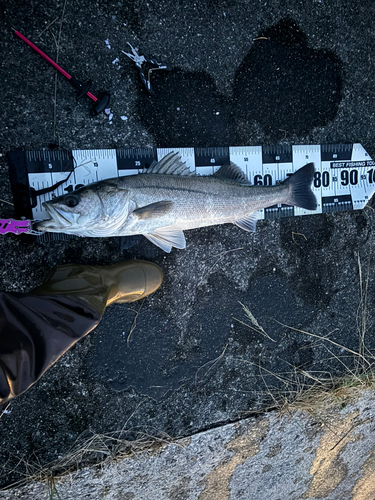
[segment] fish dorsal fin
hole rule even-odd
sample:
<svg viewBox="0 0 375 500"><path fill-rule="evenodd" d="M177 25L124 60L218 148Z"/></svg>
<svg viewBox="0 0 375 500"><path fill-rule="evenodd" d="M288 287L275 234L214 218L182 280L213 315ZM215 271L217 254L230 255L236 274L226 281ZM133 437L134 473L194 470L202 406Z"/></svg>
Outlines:
<svg viewBox="0 0 375 500"><path fill-rule="evenodd" d="M244 172L236 165L232 162L228 163L230 164L225 164L221 166L219 170L212 175L217 178L228 179L236 181L242 184L250 184Z"/></svg>
<svg viewBox="0 0 375 500"><path fill-rule="evenodd" d="M172 246L183 250L186 246L186 242L183 231L177 226L166 226L168 227L156 228L153 232L148 234L144 234L144 236L157 246L164 250L165 252L170 253Z"/></svg>
<svg viewBox="0 0 375 500"><path fill-rule="evenodd" d="M233 223L242 229L249 232L255 232L256 230L256 223L258 219L259 214L258 211L247 215L247 216Z"/></svg>
<svg viewBox="0 0 375 500"><path fill-rule="evenodd" d="M164 157L158 162L152 165L146 170L143 172L150 174L178 175L185 176L191 175L195 175L193 171L192 173L188 167L187 167L185 162L182 162L179 153L171 152Z"/></svg>

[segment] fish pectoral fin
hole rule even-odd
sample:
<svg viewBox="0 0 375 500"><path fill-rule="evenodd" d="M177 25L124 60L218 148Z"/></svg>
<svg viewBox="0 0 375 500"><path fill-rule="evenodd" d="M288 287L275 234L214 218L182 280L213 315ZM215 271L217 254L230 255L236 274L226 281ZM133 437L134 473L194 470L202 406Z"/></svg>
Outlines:
<svg viewBox="0 0 375 500"><path fill-rule="evenodd" d="M183 231L179 227L175 226L168 226L166 227L158 228L151 233L143 234L147 239L168 253L171 251L172 247L183 249L186 247L186 242Z"/></svg>
<svg viewBox="0 0 375 500"><path fill-rule="evenodd" d="M172 201L161 201L159 202L153 203L137 209L132 212L132 216L133 215L139 219L143 220L156 218L165 215L170 212L173 208L174 204Z"/></svg>
<svg viewBox="0 0 375 500"><path fill-rule="evenodd" d="M256 223L258 219L259 215L258 212L254 212L239 220L234 222L234 224L241 228L245 230L245 231L254 232L256 231Z"/></svg>

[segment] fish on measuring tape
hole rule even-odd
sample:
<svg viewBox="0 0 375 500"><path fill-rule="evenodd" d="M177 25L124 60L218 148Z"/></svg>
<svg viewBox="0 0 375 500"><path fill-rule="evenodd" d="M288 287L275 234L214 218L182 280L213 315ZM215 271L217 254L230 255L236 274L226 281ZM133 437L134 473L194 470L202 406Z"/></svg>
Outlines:
<svg viewBox="0 0 375 500"><path fill-rule="evenodd" d="M228 223L232 223L247 231L255 231L258 210L278 204L292 205L314 211L318 205L311 188L315 169L313 163L307 164L276 186L252 186L241 169L232 163L223 166L211 176L197 176L182 162L178 153L169 153L160 161L152 166L144 173L99 181L42 204L51 218L38 224L38 230L92 237L126 236L142 234L153 243L168 253L174 247L182 249L186 246L183 230Z"/></svg>

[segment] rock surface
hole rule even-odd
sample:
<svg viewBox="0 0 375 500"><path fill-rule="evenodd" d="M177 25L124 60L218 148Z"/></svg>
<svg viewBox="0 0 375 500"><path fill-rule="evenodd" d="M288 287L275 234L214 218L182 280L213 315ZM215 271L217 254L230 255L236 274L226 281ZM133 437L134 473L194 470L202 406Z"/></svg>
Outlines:
<svg viewBox="0 0 375 500"><path fill-rule="evenodd" d="M32 483L19 489L0 492L0 498L7 500L13 498L41 500L53 492L62 499L84 498L88 500L100 498L111 500L123 499L132 500L255 500L263 499L282 500L318 499L331 500L343 499L360 500L373 500L375 492L375 481L374 470L375 448L373 440L375 407L375 399L373 391L365 391L340 409L339 405L312 415L297 411L282 415L272 412L257 418L250 418L199 433L164 446L156 452L143 452L132 458L105 464L100 467L83 469L49 485L49 491L44 483Z"/></svg>

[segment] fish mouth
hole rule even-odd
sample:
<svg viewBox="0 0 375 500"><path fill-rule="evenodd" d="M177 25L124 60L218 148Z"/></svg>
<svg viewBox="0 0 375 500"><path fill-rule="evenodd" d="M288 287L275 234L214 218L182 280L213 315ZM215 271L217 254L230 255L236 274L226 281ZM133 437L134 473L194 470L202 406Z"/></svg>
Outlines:
<svg viewBox="0 0 375 500"><path fill-rule="evenodd" d="M46 210L48 214L51 218L43 221L37 224L37 229L47 231L57 231L68 228L72 226L72 222L66 218L71 215L70 213L54 207L46 203L41 204Z"/></svg>

